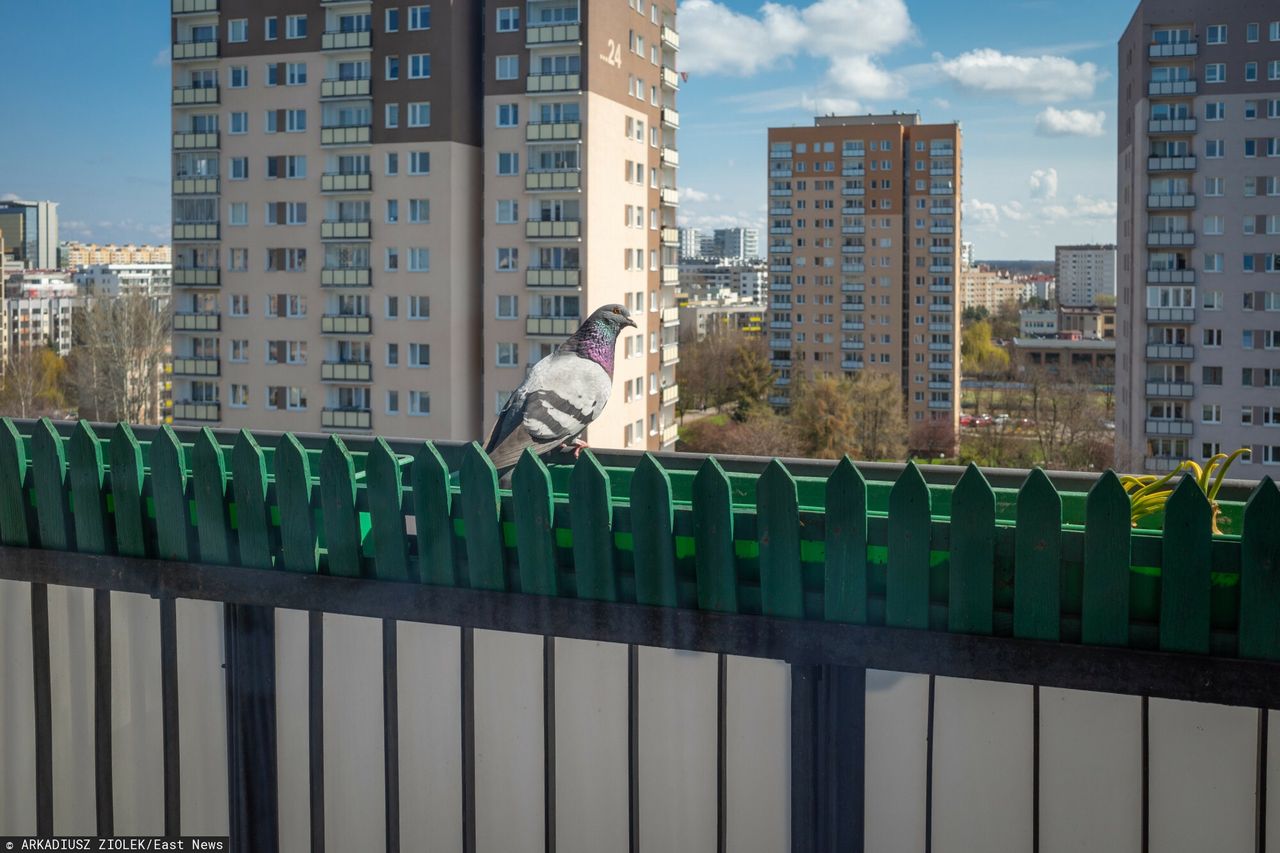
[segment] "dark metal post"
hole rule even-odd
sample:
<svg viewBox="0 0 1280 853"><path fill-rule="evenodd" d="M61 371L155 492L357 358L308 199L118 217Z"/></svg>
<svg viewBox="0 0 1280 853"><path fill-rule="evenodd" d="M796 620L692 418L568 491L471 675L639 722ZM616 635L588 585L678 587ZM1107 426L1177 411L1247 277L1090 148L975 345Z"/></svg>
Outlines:
<svg viewBox="0 0 1280 853"><path fill-rule="evenodd" d="M277 795L274 610L267 606L227 605L225 609L228 750L229 814L233 850L278 851L278 799Z"/></svg>
<svg viewBox="0 0 1280 853"><path fill-rule="evenodd" d="M825 666L792 666L792 853L861 853L864 841L865 668Z"/></svg>

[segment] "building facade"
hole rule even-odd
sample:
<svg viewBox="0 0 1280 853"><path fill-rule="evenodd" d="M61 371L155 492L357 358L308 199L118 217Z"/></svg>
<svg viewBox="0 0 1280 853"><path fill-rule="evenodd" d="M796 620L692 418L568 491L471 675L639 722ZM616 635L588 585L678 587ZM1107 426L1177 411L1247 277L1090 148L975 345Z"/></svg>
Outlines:
<svg viewBox="0 0 1280 853"><path fill-rule="evenodd" d="M995 269L982 265L972 267L962 267L958 275L961 309L984 307L993 312L1005 303L1020 304L1036 294L1035 284L1020 276L1013 276L1006 270Z"/></svg>
<svg viewBox="0 0 1280 853"><path fill-rule="evenodd" d="M58 247L58 227L57 202L12 200L0 202L0 230L5 233L6 251L29 269L49 270L59 268Z"/></svg>
<svg viewBox="0 0 1280 853"><path fill-rule="evenodd" d="M46 272L21 274L10 278L4 285L3 310L7 317L7 353L13 355L20 351L48 345L60 356L68 356L73 346L73 321L75 312L82 303L77 288L67 274Z"/></svg>
<svg viewBox="0 0 1280 853"><path fill-rule="evenodd" d="M678 227L679 259L695 259L701 257L701 249L700 234L698 229L690 227Z"/></svg>
<svg viewBox="0 0 1280 853"><path fill-rule="evenodd" d="M768 286L768 266L762 262L749 264L728 262L686 261L679 264L679 292L695 300L712 299L723 301L729 296L738 302L763 303L767 296Z"/></svg>
<svg viewBox="0 0 1280 853"><path fill-rule="evenodd" d="M75 242L65 242L60 245L61 267L70 268L93 265L112 264L171 264L171 245L146 245L86 244Z"/></svg>
<svg viewBox="0 0 1280 853"><path fill-rule="evenodd" d="M768 133L769 323L773 362L780 374L769 402L782 410L790 406L792 385L803 376L878 370L900 378L909 429L945 434L947 444L955 441L959 412L959 308L956 276L960 265L961 135L958 123L923 125L918 115L820 116L812 127L771 128Z"/></svg>
<svg viewBox="0 0 1280 853"><path fill-rule="evenodd" d="M646 5L599 11L577 1L545 0L507 7L309 0L173 0L174 416L180 422L461 439L479 439L532 363L566 338L592 308L610 301L627 303L641 328L619 345L619 384L609 408L586 437L596 445L656 448L674 442L674 407L662 403L676 361L674 296L677 40L673 9Z"/></svg>
<svg viewBox="0 0 1280 853"><path fill-rule="evenodd" d="M1233 476L1260 477L1280 462L1280 280L1280 217L1275 203L1280 180L1265 157L1280 154L1274 126L1280 117L1280 10L1266 0L1235 0L1213 5L1186 0L1143 0L1119 42L1118 233L1119 266L1116 464L1128 470L1165 471L1187 458L1205 459L1217 452L1249 447L1253 453L1233 467Z"/></svg>
<svg viewBox="0 0 1280 853"><path fill-rule="evenodd" d="M1116 292L1116 245L1064 245L1055 247L1055 265L1056 297L1059 304L1067 306L1086 306L1098 304L1100 297L1104 299L1114 299Z"/></svg>
<svg viewBox="0 0 1280 853"><path fill-rule="evenodd" d="M104 263L82 266L72 274L72 279L85 297L114 297L130 294L139 294L168 300L172 284L172 269L169 263Z"/></svg>

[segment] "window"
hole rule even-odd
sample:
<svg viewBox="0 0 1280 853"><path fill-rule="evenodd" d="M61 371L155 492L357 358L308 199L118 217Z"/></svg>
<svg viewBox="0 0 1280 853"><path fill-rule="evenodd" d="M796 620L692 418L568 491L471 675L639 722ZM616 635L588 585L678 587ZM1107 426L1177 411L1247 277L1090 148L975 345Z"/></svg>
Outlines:
<svg viewBox="0 0 1280 853"><path fill-rule="evenodd" d="M387 103L385 107L384 126L389 129L397 128L399 125L399 103Z"/></svg>
<svg viewBox="0 0 1280 853"><path fill-rule="evenodd" d="M275 63L270 63L265 66L265 85L268 87L274 87L279 85L279 65Z"/></svg>
<svg viewBox="0 0 1280 853"><path fill-rule="evenodd" d="M399 210L398 199L388 199L386 202L386 222L393 225L399 221Z"/></svg>
<svg viewBox="0 0 1280 853"><path fill-rule="evenodd" d="M230 71L229 88L246 88L248 84L248 71L246 66L230 66Z"/></svg>
<svg viewBox="0 0 1280 853"><path fill-rule="evenodd" d="M1275 42L1280 40L1280 21L1273 21L1269 23L1269 40Z"/></svg>
<svg viewBox="0 0 1280 853"><path fill-rule="evenodd" d="M426 416L430 414L430 396L427 391L409 391L409 401L408 414L416 416Z"/></svg>
<svg viewBox="0 0 1280 853"><path fill-rule="evenodd" d="M1223 383L1223 368L1219 366L1202 366L1202 380L1205 385L1221 386Z"/></svg>
<svg viewBox="0 0 1280 853"><path fill-rule="evenodd" d="M306 109L293 109L286 111L286 132L306 132Z"/></svg>
<svg viewBox="0 0 1280 853"><path fill-rule="evenodd" d="M244 384L232 384L230 387L230 406L238 408L243 408L248 406L248 386Z"/></svg>
<svg viewBox="0 0 1280 853"><path fill-rule="evenodd" d="M303 14L301 15L290 15L286 17L286 39L304 39L307 35L307 16Z"/></svg>
<svg viewBox="0 0 1280 853"><path fill-rule="evenodd" d="M268 16L264 22L264 39L269 41L278 39L278 18L275 16Z"/></svg>
<svg viewBox="0 0 1280 853"><path fill-rule="evenodd" d="M1223 196L1224 192L1224 179L1220 177L1205 177L1205 196Z"/></svg>
<svg viewBox="0 0 1280 853"><path fill-rule="evenodd" d="M246 180L248 177L248 157L233 157L229 159L229 178L232 180Z"/></svg>
<svg viewBox="0 0 1280 853"><path fill-rule="evenodd" d="M1222 158L1224 155L1225 145L1223 140L1219 139L1207 139L1205 153L1206 158Z"/></svg>
<svg viewBox="0 0 1280 853"><path fill-rule="evenodd" d="M1259 39L1259 23L1249 23L1246 27L1246 41L1251 42L1257 42Z"/></svg>
<svg viewBox="0 0 1280 853"><path fill-rule="evenodd" d="M385 174L388 176L394 176L398 174L398 153L394 152L387 152L385 159Z"/></svg>
<svg viewBox="0 0 1280 853"><path fill-rule="evenodd" d="M429 29L431 24L430 19L430 5L422 5L409 7L409 17L408 30L422 30Z"/></svg>
<svg viewBox="0 0 1280 853"><path fill-rule="evenodd" d="M384 32L397 32L399 29L399 8L390 8L385 11Z"/></svg>
<svg viewBox="0 0 1280 853"><path fill-rule="evenodd" d="M514 127L518 126L519 120L519 112L517 104L499 104L497 110L497 121L496 123L498 127Z"/></svg>
<svg viewBox="0 0 1280 853"><path fill-rule="evenodd" d="M392 320L397 319L399 315L398 309L399 297L395 296L387 296L385 304L385 315L387 319Z"/></svg>
<svg viewBox="0 0 1280 853"><path fill-rule="evenodd" d="M244 339L234 339L230 341L230 351L229 360L233 362L241 363L249 361L249 341Z"/></svg>
<svg viewBox="0 0 1280 853"><path fill-rule="evenodd" d="M228 270L234 272L243 272L247 271L248 261L248 250L243 248L232 248L229 255Z"/></svg>
<svg viewBox="0 0 1280 853"><path fill-rule="evenodd" d="M424 175L430 173L430 156L429 152L423 151L410 152L409 159L409 168L408 173L412 175Z"/></svg>
<svg viewBox="0 0 1280 853"><path fill-rule="evenodd" d="M1205 253L1203 257L1204 265L1204 271L1208 273L1221 273L1223 270L1223 257L1222 253Z"/></svg>
<svg viewBox="0 0 1280 853"><path fill-rule="evenodd" d="M497 249L496 267L497 271L506 272L515 272L518 268L518 249L513 247L501 247Z"/></svg>
<svg viewBox="0 0 1280 853"><path fill-rule="evenodd" d="M497 302L496 315L497 319L505 319L510 320L518 318L518 296L514 295L497 295Z"/></svg>
<svg viewBox="0 0 1280 853"><path fill-rule="evenodd" d="M1205 67L1205 79L1206 83L1222 83L1226 81L1226 68L1225 63L1208 63Z"/></svg>
<svg viewBox="0 0 1280 853"><path fill-rule="evenodd" d="M513 224L518 222L518 202L515 200L499 200L497 203L496 218L496 222L500 224Z"/></svg>
<svg viewBox="0 0 1280 853"><path fill-rule="evenodd" d="M236 317L247 317L249 313L249 298L247 294L235 294L230 296L229 305L230 315Z"/></svg>
<svg viewBox="0 0 1280 853"><path fill-rule="evenodd" d="M1202 407L1202 414L1201 423L1221 423L1221 406L1218 404L1204 404Z"/></svg>
<svg viewBox="0 0 1280 853"><path fill-rule="evenodd" d="M519 74L519 58L515 55L504 55L496 57L496 80L514 80L518 78Z"/></svg>
<svg viewBox="0 0 1280 853"><path fill-rule="evenodd" d="M514 32L520 29L519 7L502 7L497 9L497 32Z"/></svg>
<svg viewBox="0 0 1280 853"><path fill-rule="evenodd" d="M234 43L242 43L247 41L248 19L233 19L228 21L227 36L228 41Z"/></svg>
<svg viewBox="0 0 1280 853"><path fill-rule="evenodd" d="M1203 222L1203 230L1206 235L1220 235L1224 233L1224 217L1220 215L1205 215Z"/></svg>
<svg viewBox="0 0 1280 853"><path fill-rule="evenodd" d="M428 127L431 123L431 117L430 102L415 102L409 104L409 110L408 127Z"/></svg>
<svg viewBox="0 0 1280 853"><path fill-rule="evenodd" d="M1211 45L1216 44L1227 44L1227 33L1228 29L1227 25L1209 25L1206 29L1206 43Z"/></svg>
<svg viewBox="0 0 1280 853"><path fill-rule="evenodd" d="M1272 60L1268 62L1268 80L1275 81L1280 79L1280 60Z"/></svg>
<svg viewBox="0 0 1280 853"><path fill-rule="evenodd" d="M1258 80L1258 66L1256 61L1245 62L1244 76L1245 82L1252 82Z"/></svg>
<svg viewBox="0 0 1280 853"><path fill-rule="evenodd" d="M431 59L430 54L411 54L409 57L409 79L423 79L430 78L431 74Z"/></svg>
<svg viewBox="0 0 1280 853"><path fill-rule="evenodd" d="M1221 347L1222 343L1222 333L1221 329L1206 328L1201 331L1203 335L1202 340L1205 347Z"/></svg>
<svg viewBox="0 0 1280 853"><path fill-rule="evenodd" d="M500 367L515 367L519 365L518 344L514 343L498 343L496 346L496 364Z"/></svg>
<svg viewBox="0 0 1280 853"><path fill-rule="evenodd" d="M399 270L399 249L396 247L386 247L384 257L384 270L390 272L394 272Z"/></svg>
<svg viewBox="0 0 1280 853"><path fill-rule="evenodd" d="M1210 102L1205 104L1205 117L1207 121L1219 121L1225 118L1225 103L1220 101L1218 102Z"/></svg>
<svg viewBox="0 0 1280 853"><path fill-rule="evenodd" d="M230 121L230 127L229 132L232 134L244 134L248 132L248 112L232 112L229 117Z"/></svg>
<svg viewBox="0 0 1280 853"><path fill-rule="evenodd" d="M430 207L428 199L409 199L409 221L412 223L429 223L430 219Z"/></svg>
<svg viewBox="0 0 1280 853"><path fill-rule="evenodd" d="M399 56L389 55L385 61L385 80L392 81L399 79Z"/></svg>
<svg viewBox="0 0 1280 853"><path fill-rule="evenodd" d="M291 86L298 86L305 85L307 81L307 67L306 63L288 63L286 67L286 85Z"/></svg>
<svg viewBox="0 0 1280 853"><path fill-rule="evenodd" d="M386 364L390 367L395 367L399 365L399 343L388 343L386 349Z"/></svg>
<svg viewBox="0 0 1280 853"><path fill-rule="evenodd" d="M388 390L386 397L386 410L388 415L395 415L399 413L399 392L395 390Z"/></svg>
<svg viewBox="0 0 1280 853"><path fill-rule="evenodd" d="M277 110L268 110L265 112L264 125L264 133L273 134L279 132L278 120L279 116Z"/></svg>
<svg viewBox="0 0 1280 853"><path fill-rule="evenodd" d="M497 175L517 175L519 172L519 156L517 152L498 152Z"/></svg>
<svg viewBox="0 0 1280 853"><path fill-rule="evenodd" d="M430 367L430 345L425 343L409 343L409 351L408 366L413 367Z"/></svg>
<svg viewBox="0 0 1280 853"><path fill-rule="evenodd" d="M408 301L409 308L408 315L408 319L414 319L425 320L430 318L430 297L426 296L409 296Z"/></svg>
<svg viewBox="0 0 1280 853"><path fill-rule="evenodd" d="M229 209L228 224L234 226L243 226L248 224L248 205L244 202L238 202L229 204Z"/></svg>
<svg viewBox="0 0 1280 853"><path fill-rule="evenodd" d="M429 249L420 247L409 248L409 264L408 269L412 272L428 272L430 268L430 264Z"/></svg>

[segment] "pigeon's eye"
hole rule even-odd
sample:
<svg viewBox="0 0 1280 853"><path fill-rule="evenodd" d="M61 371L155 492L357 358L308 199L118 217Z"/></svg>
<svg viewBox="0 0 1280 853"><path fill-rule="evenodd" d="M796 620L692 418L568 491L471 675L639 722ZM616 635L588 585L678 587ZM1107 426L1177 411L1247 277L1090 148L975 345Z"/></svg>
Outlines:
<svg viewBox="0 0 1280 853"><path fill-rule="evenodd" d="M616 307L612 309L612 313L617 314L621 314L621 309Z"/></svg>

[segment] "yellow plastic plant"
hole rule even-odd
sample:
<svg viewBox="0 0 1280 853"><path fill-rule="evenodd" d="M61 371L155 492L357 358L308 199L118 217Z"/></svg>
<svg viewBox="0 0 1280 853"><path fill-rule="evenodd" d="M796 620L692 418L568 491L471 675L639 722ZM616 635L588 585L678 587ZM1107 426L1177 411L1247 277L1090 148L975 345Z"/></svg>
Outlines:
<svg viewBox="0 0 1280 853"><path fill-rule="evenodd" d="M1229 466L1242 455L1251 453L1248 448L1240 448L1230 454L1217 453L1203 467L1193 460L1184 460L1173 470L1158 478L1154 475L1123 475L1120 480L1131 501L1131 524L1136 527L1140 519L1162 510L1174 487L1169 484L1175 476L1184 471L1190 471L1209 501L1212 511L1212 533L1217 534L1223 532L1218 528L1221 511L1216 499Z"/></svg>

